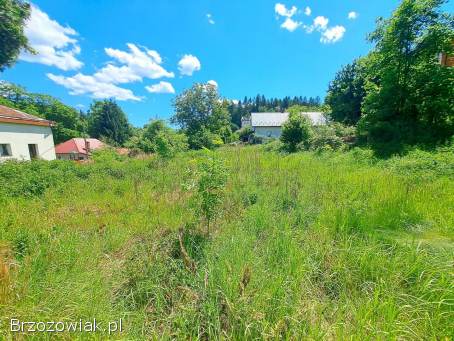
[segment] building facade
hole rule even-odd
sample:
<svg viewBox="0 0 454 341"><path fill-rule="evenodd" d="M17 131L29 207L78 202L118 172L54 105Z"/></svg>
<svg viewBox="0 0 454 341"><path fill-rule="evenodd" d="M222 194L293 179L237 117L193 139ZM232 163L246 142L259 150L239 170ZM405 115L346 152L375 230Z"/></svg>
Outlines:
<svg viewBox="0 0 454 341"><path fill-rule="evenodd" d="M280 138L282 132L282 128L283 124L287 121L289 117L289 113L251 113L251 117L246 119L242 120L242 126L251 126L254 131L255 136L263 138ZM321 112L305 112L301 114L309 118L313 125L325 125L327 121L323 113Z"/></svg>
<svg viewBox="0 0 454 341"><path fill-rule="evenodd" d="M56 159L52 129L53 122L4 106L0 106L0 162L7 160L30 160L35 159L52 160Z"/></svg>

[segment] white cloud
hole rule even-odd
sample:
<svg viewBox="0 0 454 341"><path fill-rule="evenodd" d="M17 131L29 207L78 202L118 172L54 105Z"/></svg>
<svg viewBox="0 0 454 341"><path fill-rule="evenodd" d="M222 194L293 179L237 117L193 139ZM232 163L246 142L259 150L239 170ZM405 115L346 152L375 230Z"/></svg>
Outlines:
<svg viewBox="0 0 454 341"><path fill-rule="evenodd" d="M206 83L209 85L213 86L217 89L218 88L218 84L217 82L213 80L210 80Z"/></svg>
<svg viewBox="0 0 454 341"><path fill-rule="evenodd" d="M348 13L348 19L353 20L357 19L359 15L357 12L353 11L352 11Z"/></svg>
<svg viewBox="0 0 454 341"><path fill-rule="evenodd" d="M166 71L160 64L162 64L162 59L158 52L154 50L150 50L145 47L141 49L134 44L128 43L129 52L111 48L106 48L105 51L107 55L113 58L116 62L124 65L118 66L110 63L95 74L95 77L104 82L115 83L125 83L137 81L140 81L144 78L157 79L165 77L170 78L174 78L174 73Z"/></svg>
<svg viewBox="0 0 454 341"><path fill-rule="evenodd" d="M31 11L31 15L24 28L24 32L28 39L31 47L38 53L34 55L25 51L20 55L20 59L29 62L42 64L56 67L65 71L79 69L84 64L75 57L81 52L77 39L73 38L78 35L75 30L68 26L62 26L56 21L52 19L44 12L32 4Z"/></svg>
<svg viewBox="0 0 454 341"><path fill-rule="evenodd" d="M316 31L320 32L321 36L320 41L325 44L331 43L335 43L342 39L346 31L345 27L339 25L332 27L328 27L329 19L323 16L319 16L314 19L313 24L309 26L305 25L303 26L307 33L312 33Z"/></svg>
<svg viewBox="0 0 454 341"><path fill-rule="evenodd" d="M160 64L162 63L162 59L160 55L157 51L153 50L146 49L147 53L156 63Z"/></svg>
<svg viewBox="0 0 454 341"><path fill-rule="evenodd" d="M184 55L182 59L180 60L178 64L178 68L181 74L183 75L192 76L192 75L195 71L199 71L201 68L201 64L198 58L192 55Z"/></svg>
<svg viewBox="0 0 454 341"><path fill-rule="evenodd" d="M340 40L344 35L346 31L345 27L341 26L336 26L329 28L322 32L321 42L326 44L329 43L334 43Z"/></svg>
<svg viewBox="0 0 454 341"><path fill-rule="evenodd" d="M71 77L58 76L53 74L46 75L56 83L65 87L70 90L70 94L75 95L82 95L87 94L94 98L115 98L119 100L131 100L138 101L142 99L135 95L131 90L119 87L115 84L120 84L141 81L145 78L156 79L166 77L170 78L174 77L174 73L166 71L162 65L162 58L158 52L144 47L139 47L131 43L127 44L129 50L125 51L106 47L105 51L108 56L112 58L107 65L102 68L92 75L86 75L79 73ZM161 87L160 91L174 91L170 83L160 82ZM154 90L158 89L151 86L150 89ZM167 83L170 87L166 86Z"/></svg>
<svg viewBox="0 0 454 341"><path fill-rule="evenodd" d="M283 16L290 18L297 12L297 7L293 6L292 7L291 9L287 9L285 5L280 3L276 3L275 6L275 11L278 15Z"/></svg>
<svg viewBox="0 0 454 341"><path fill-rule="evenodd" d="M131 90L119 87L113 84L101 82L95 77L78 73L72 77L67 77L48 73L47 77L56 83L70 90L70 95L81 95L88 94L93 98L99 99L110 98L114 98L121 101L129 100L140 101L140 97L135 96Z"/></svg>
<svg viewBox="0 0 454 341"><path fill-rule="evenodd" d="M317 16L314 20L314 21L313 25L315 29L320 30L326 30L329 22L329 19L323 16Z"/></svg>
<svg viewBox="0 0 454 341"><path fill-rule="evenodd" d="M295 20L292 18L299 10L293 5L291 9L287 9L286 6L280 3L275 3L275 12L282 17L286 17L285 21L281 24L281 28L285 29L292 32L301 27L309 34L315 32L319 32L321 36L320 41L325 44L331 43L335 43L341 40L346 31L345 27L339 25L332 27L329 26L329 19L324 16L317 16L310 25L303 24L303 22ZM311 16L312 12L311 8L308 5L304 10L304 14L307 16ZM355 12L349 12L349 18L352 19L356 18L358 14Z"/></svg>
<svg viewBox="0 0 454 341"><path fill-rule="evenodd" d="M128 66L121 66L121 67L109 64L104 67L99 71L94 74L95 78L102 82L115 84L135 82L136 81L140 81L143 79L139 75L135 74Z"/></svg>
<svg viewBox="0 0 454 341"><path fill-rule="evenodd" d="M281 24L281 28L285 29L291 32L295 31L298 27L302 25L302 23L300 22L295 21L290 18L286 18L286 19L282 25Z"/></svg>
<svg viewBox="0 0 454 341"><path fill-rule="evenodd" d="M213 25L215 24L215 23L214 19L213 19L211 14L209 13L206 15L209 23Z"/></svg>
<svg viewBox="0 0 454 341"><path fill-rule="evenodd" d="M175 92L175 90L171 83L163 81L162 81L157 84L151 85L152 86L147 86L145 87L147 91L148 91L151 93L157 93L161 94L168 93L174 94Z"/></svg>

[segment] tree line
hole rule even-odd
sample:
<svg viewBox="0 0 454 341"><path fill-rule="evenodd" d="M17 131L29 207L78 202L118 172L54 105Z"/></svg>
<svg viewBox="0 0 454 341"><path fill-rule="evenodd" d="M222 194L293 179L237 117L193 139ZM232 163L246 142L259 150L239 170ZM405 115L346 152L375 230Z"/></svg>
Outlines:
<svg viewBox="0 0 454 341"><path fill-rule="evenodd" d="M350 139L351 129L340 128L339 124L355 127L357 143L370 146L379 154L388 155L401 152L414 145L435 146L449 141L454 136L454 68L446 67L439 63L439 53L454 54L454 15L441 11L447 0L403 0L389 19L378 18L376 30L369 35L368 40L374 45L369 54L354 61L340 70L329 86L323 109L337 125L324 135L322 140L345 139L340 132L347 131ZM173 102L174 112L171 122L180 128L177 132L161 121L152 121L142 128L135 128L130 125L124 112L113 100L94 101L87 113L83 113L62 103L51 96L28 93L22 88L3 82L0 86L0 102L57 122L54 132L57 143L72 137L89 135L103 139L112 145L122 145L150 152L163 151L169 154L177 150L187 148L211 148L237 140L244 132L238 130L241 125L241 118L253 112L283 112L296 107L299 111L321 110L321 99L317 97L298 97L270 98L260 95L237 102L221 98L215 87L205 84L196 84L176 97ZM23 26L30 13L30 6L19 0L0 0L0 71L13 65L22 49L31 50L23 33ZM295 119L291 136L303 137L308 135L296 129L303 129L304 124ZM292 144L291 149L298 144Z"/></svg>
<svg viewBox="0 0 454 341"><path fill-rule="evenodd" d="M241 118L248 116L253 112L284 112L291 107L297 105L305 107L309 109L318 110L322 103L321 98L318 96L314 97L300 96L291 97L286 95L284 98L271 98L267 99L264 95L259 94L254 97L246 97L241 101L231 101L228 106L228 110L230 114L232 123L238 128L241 127Z"/></svg>
<svg viewBox="0 0 454 341"><path fill-rule="evenodd" d="M326 102L331 109L330 116L332 120L346 124L356 126L359 142L371 146L377 153L387 155L404 151L407 147L417 145L430 147L445 143L454 135L454 68L441 65L439 61L440 53L454 54L454 16L441 10L447 0L403 0L389 19L378 18L377 27L369 36L368 40L375 45L369 54L354 61L340 70L329 86Z"/></svg>

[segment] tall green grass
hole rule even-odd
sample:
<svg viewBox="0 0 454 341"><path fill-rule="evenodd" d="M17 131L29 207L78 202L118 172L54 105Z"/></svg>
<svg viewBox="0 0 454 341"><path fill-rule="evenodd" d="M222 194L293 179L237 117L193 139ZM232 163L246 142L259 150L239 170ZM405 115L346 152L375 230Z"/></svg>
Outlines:
<svg viewBox="0 0 454 341"><path fill-rule="evenodd" d="M229 174L225 195L209 234L191 206L191 193L181 187L190 178L193 161L205 157L203 153L185 153L171 160L124 160L102 159L92 164L50 163L13 164L0 166L1 191L0 252L9 272L2 277L0 334L5 338L18 337L8 331L10 317L31 321L67 321L96 318L101 321L125 320L122 334L63 334L60 338L127 339L173 338L195 339L452 339L454 327L454 184L449 162L436 161L443 166L435 167L432 160L449 160L450 155L416 155L385 161L375 160L365 152L283 155L253 147L223 149L215 153L226 162ZM184 250L196 265L194 272L185 265L178 235L181 228ZM33 334L22 338L51 339L52 334ZM12 181L11 170L23 176Z"/></svg>

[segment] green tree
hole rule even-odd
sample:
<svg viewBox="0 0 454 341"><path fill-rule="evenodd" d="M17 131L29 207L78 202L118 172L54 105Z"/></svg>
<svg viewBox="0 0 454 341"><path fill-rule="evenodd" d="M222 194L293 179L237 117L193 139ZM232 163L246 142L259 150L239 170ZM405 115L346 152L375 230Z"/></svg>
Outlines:
<svg viewBox="0 0 454 341"><path fill-rule="evenodd" d="M5 68L10 67L14 64L22 50L33 51L28 44L28 40L24 33L24 28L26 20L29 18L31 11L30 3L19 0L0 0L0 71L3 71Z"/></svg>
<svg viewBox="0 0 454 341"><path fill-rule="evenodd" d="M115 145L122 145L131 137L131 128L128 122L126 115L120 107L114 100L110 99L111 100L94 101L90 108L88 115L88 131L91 137L106 139L108 143L111 143Z"/></svg>
<svg viewBox="0 0 454 341"><path fill-rule="evenodd" d="M146 138L151 141L154 141L157 137L160 134L169 132L171 129L166 124L163 120L152 120L149 124L145 125L143 134L144 138Z"/></svg>
<svg viewBox="0 0 454 341"><path fill-rule="evenodd" d="M361 116L361 105L366 95L365 86L365 71L363 65L364 61L357 60L350 64L344 66L336 75L334 80L330 83L325 102L330 107L329 116L334 121L350 125L355 125L359 120Z"/></svg>
<svg viewBox="0 0 454 341"><path fill-rule="evenodd" d="M142 129L135 129L134 134L126 144L127 147L139 149L147 153L156 153L166 158L174 156L177 153L188 149L187 137L183 134L179 133L167 126L163 120L153 120Z"/></svg>
<svg viewBox="0 0 454 341"><path fill-rule="evenodd" d="M198 164L197 195L196 199L198 204L197 209L197 213L204 218L207 224L207 232L210 233L210 227L212 222L219 213L219 206L221 205L225 192L225 188L227 180L227 170L222 160L218 158L211 152L207 151L207 158L203 160Z"/></svg>
<svg viewBox="0 0 454 341"><path fill-rule="evenodd" d="M165 132L159 133L156 137L154 144L155 146L155 151L161 156L165 158L170 158L174 156L178 153L184 151L188 150L188 141L186 135L177 133L173 129Z"/></svg>
<svg viewBox="0 0 454 341"><path fill-rule="evenodd" d="M368 73L366 88L367 94L363 104L364 115L359 122L359 132L379 153L388 154L400 151L407 144L442 142L454 133L454 69L441 66L438 61L439 52L453 53L452 42L454 38L454 16L440 11L441 6L447 1L443 0L404 0L389 20L379 20L377 30L369 37L376 45L369 58Z"/></svg>
<svg viewBox="0 0 454 341"><path fill-rule="evenodd" d="M285 149L289 152L295 152L300 144L307 144L310 139L312 135L312 125L310 119L303 115L301 115L301 112L295 112L296 108L294 108L289 110L290 114L288 121L284 123L282 129L282 133L280 139L283 144Z"/></svg>
<svg viewBox="0 0 454 341"><path fill-rule="evenodd" d="M184 131L188 137L190 148L197 149L204 147L209 148L227 142L229 134L231 135L230 119L230 115L227 109L228 103L221 100L217 92L216 87L204 84L194 84L191 89L187 90L177 97L173 103L175 111L172 122L178 124Z"/></svg>
<svg viewBox="0 0 454 341"><path fill-rule="evenodd" d="M152 147L152 152L155 152L164 157L172 157L177 153L188 149L187 137L183 134L178 133L174 130L167 126L163 120L154 120L144 127L143 137L150 142L150 146Z"/></svg>

